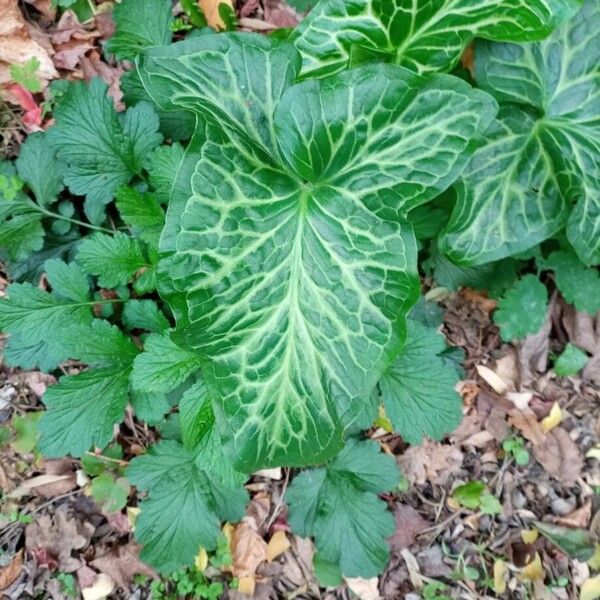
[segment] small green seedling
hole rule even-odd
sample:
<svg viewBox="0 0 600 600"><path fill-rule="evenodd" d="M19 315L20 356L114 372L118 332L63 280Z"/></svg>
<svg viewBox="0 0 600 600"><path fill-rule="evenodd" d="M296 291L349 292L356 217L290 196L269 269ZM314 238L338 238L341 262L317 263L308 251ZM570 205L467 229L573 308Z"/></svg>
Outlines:
<svg viewBox="0 0 600 600"><path fill-rule="evenodd" d="M16 64L10 65L10 76L14 82L23 86L27 90L33 93L38 93L42 91L42 84L37 74L40 64L38 57L32 56L29 60L22 64Z"/></svg>
<svg viewBox="0 0 600 600"><path fill-rule="evenodd" d="M517 465L522 466L529 464L530 457L529 453L525 448L525 442L521 436L513 436L515 437L510 437L504 440L502 444L502 449L508 454L513 457Z"/></svg>
<svg viewBox="0 0 600 600"><path fill-rule="evenodd" d="M463 507L475 510L478 509L483 513L492 515L501 513L502 507L498 499L487 491L485 483L478 481L472 481L457 487L453 492L451 497Z"/></svg>

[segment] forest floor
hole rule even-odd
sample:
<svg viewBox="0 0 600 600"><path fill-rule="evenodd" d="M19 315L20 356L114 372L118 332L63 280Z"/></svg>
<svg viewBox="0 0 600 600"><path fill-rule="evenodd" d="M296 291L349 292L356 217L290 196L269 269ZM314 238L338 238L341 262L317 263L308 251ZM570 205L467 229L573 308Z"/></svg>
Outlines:
<svg viewBox="0 0 600 600"><path fill-rule="evenodd" d="M398 460L403 476L402 489L384 497L395 516L397 529L391 540L391 559L383 576L369 580L353 579L334 589L319 588L312 571L312 544L289 533L283 496L291 474L287 469L273 469L255 474L246 485L252 496L244 523L248 543L224 565L198 557L199 567L208 581L227 583L246 564L256 563L256 598L361 598L365 600L435 598L577 598L580 585L590 579L590 552L592 567L600 567L596 541L600 536L600 388L589 381L600 381L600 318L578 313L554 292L543 329L516 346L503 343L491 318L496 303L469 287L453 293L426 281L429 296L443 309L443 331L450 345L463 348L465 376L458 388L464 402L464 421L445 440L410 447L387 429L384 418L368 433ZM194 596L176 595L195 583L193 570L159 583L156 574L138 559L139 548L133 540L137 501L135 493L129 495L125 509L111 513L91 499L89 473L98 459L90 455L86 465L75 459L45 460L35 450L35 421L43 408L40 398L55 378L36 371L25 372L7 368L0 362L0 593L13 600L32 598L82 598L92 600L103 598L144 599L152 588L155 600ZM70 10L58 20L50 0L29 0L19 6L25 19L14 41L15 57L33 43L43 46L49 61L43 68L70 79L104 78L116 102L120 102L119 79L123 67L105 61L99 45L112 33L107 3L97 5L97 14L82 24ZM42 108L28 95L13 91L12 101L0 108L0 156L13 157L26 134L46 125ZM278 2L249 0L236 6L240 28L255 31L296 25L298 15ZM116 439L125 452L110 465L116 473L158 435L129 416ZM583 375L559 378L551 366L568 341L593 355ZM0 0L0 15L7 15L16 5L16 0ZM227 598L245 597L237 590L228 589ZM0 272L0 297L8 283Z"/></svg>

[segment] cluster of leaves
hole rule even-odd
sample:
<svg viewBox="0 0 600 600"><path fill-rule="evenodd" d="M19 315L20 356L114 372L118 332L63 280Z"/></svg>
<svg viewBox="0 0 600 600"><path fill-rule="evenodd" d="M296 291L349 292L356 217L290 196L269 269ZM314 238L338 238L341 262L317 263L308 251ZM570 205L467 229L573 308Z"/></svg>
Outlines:
<svg viewBox="0 0 600 600"><path fill-rule="evenodd" d="M600 285L598 272L588 266L597 257L597 145L598 61L589 60L599 0L588 0L579 14L577 0L441 0L435 3L322 0L287 41L251 34L191 31L182 42L171 44L174 26L170 0L126 0L115 7L116 35L106 44L106 53L136 64L121 80L128 109L118 114L101 80L56 86L53 127L28 137L15 164L0 163L0 243L14 281L0 305L0 330L9 334L4 356L8 365L52 371L69 359L67 374L45 392L39 446L46 456L79 455L108 446L128 406L138 419L157 426L163 439L131 463L124 475L144 496L136 528L144 559L166 573L192 564L200 546L215 550L222 520L241 519L248 497L242 484L255 469L278 465L310 468L296 477L286 495L293 531L316 538L318 570L332 577L376 575L386 564L393 520L378 494L398 487L399 475L394 460L360 437L383 407L393 426L410 444L445 435L460 421L461 403L453 388L460 375L460 357L437 332L442 318L434 306L421 302L408 317L419 296L418 250L430 255L422 266L448 287L491 275L491 269L453 266L446 258L474 265L524 251L568 226L550 254L538 252L502 263L508 274L495 284L501 299L497 319L507 340L531 333L530 311L546 305L546 289L534 275L516 278L522 264L535 259L540 270L552 269L564 297L587 310L597 306L574 280ZM94 470L96 494L111 510L124 505L130 489L118 470ZM468 43L477 37L495 41L477 42L476 82L450 75ZM478 488L459 499L491 512L489 495ZM519 87L515 74L524 69L533 89ZM557 82L555 60L565 65ZM548 41L538 41L566 22ZM513 316L515 304L528 319Z"/></svg>

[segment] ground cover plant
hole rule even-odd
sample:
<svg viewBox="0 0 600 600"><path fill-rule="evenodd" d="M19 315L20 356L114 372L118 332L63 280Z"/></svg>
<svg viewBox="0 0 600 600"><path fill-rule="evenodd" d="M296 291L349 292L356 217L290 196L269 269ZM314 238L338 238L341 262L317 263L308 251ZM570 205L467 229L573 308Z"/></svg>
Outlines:
<svg viewBox="0 0 600 600"><path fill-rule="evenodd" d="M0 162L0 245L12 282L0 304L0 330L8 335L3 357L6 365L62 375L44 394L37 446L46 457L85 457L96 448L110 457L115 428L131 415L157 430L160 440L120 472L92 471L94 496L112 511L124 507L132 485L143 495L135 529L143 560L165 574L193 566L200 549L217 552L222 522L240 521L249 499L244 483L258 470L281 466L297 469L285 494L291 531L316 541L315 568L327 582L378 575L387 564L394 520L380 494L397 490L402 478L395 460L364 434L378 419L409 444L441 439L461 423L462 401L454 386L462 375L460 351L446 344L433 306L420 297L420 277L429 276L448 290L468 285L499 299L494 318L507 343L540 331L547 317L549 273L565 300L591 316L600 310L600 205L598 165L600 157L600 2L591 0L388 2L322 0L288 36L202 30L203 16L188 6L186 23L175 23L170 0L124 0L114 10L115 32L104 48L105 56L130 62L121 82L126 108L118 112L103 80L53 83L48 107L55 123L27 137L16 160ZM554 362L557 375L577 374L588 362L588 351L570 344ZM479 494L473 506L489 513L500 509L482 482L475 482ZM507 438L505 450L528 462L521 438ZM457 66L473 40L474 68Z"/></svg>

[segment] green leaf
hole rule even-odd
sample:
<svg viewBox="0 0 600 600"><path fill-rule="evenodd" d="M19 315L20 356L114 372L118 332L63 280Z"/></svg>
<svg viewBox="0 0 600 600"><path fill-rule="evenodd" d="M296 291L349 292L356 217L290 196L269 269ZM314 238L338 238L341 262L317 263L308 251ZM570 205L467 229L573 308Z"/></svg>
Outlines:
<svg viewBox="0 0 600 600"><path fill-rule="evenodd" d="M181 0L181 6L183 10L187 16L190 23L194 26L198 28L206 27L207 24L206 19L199 6L198 2L195 0Z"/></svg>
<svg viewBox="0 0 600 600"><path fill-rule="evenodd" d="M134 58L144 50L154 46L165 46L169 44L172 36L171 25L173 20L171 0L126 0L115 4L112 15L115 26L115 33L108 41L105 48L108 53L114 55L118 60Z"/></svg>
<svg viewBox="0 0 600 600"><path fill-rule="evenodd" d="M18 452L23 454L32 452L36 448L38 436L37 424L42 415L42 411L30 412L20 416L16 416L12 419L12 423L15 433L15 437L12 443L13 448Z"/></svg>
<svg viewBox="0 0 600 600"><path fill-rule="evenodd" d="M82 467L86 474L90 476L95 477L99 475L105 471L107 467L115 467L123 458L123 452L122 447L118 444L111 444L104 449L100 454L96 455L86 454L81 457L81 461Z"/></svg>
<svg viewBox="0 0 600 600"><path fill-rule="evenodd" d="M197 353L181 347L172 340L168 332L160 334L150 334L145 341L144 351L136 358L132 376L132 384L135 389L141 391L166 393L175 389L184 383L190 376L199 371L201 364L200 358Z"/></svg>
<svg viewBox="0 0 600 600"><path fill-rule="evenodd" d="M472 139L490 120L496 109L490 98L451 76L423 78L401 67L374 65L342 73L333 78L291 86L293 60L287 44L254 35L230 34L193 39L164 50L153 50L139 60L139 71L146 89L162 109L192 109L208 122L199 158L192 164L191 197L182 200L179 214L170 207L164 236L176 247L162 271L170 280L169 299L188 345L206 357L205 378L212 398L224 411L224 436L243 471L274 464L303 465L326 460L340 449L343 427L353 422L404 338L404 316L417 297L416 248L412 228L402 220L408 210L431 199L453 181L464 164ZM262 68L269 74L279 74L278 91L248 73ZM215 80L214 68L225 74Z"/></svg>
<svg viewBox="0 0 600 600"><path fill-rule="evenodd" d="M41 221L42 216L35 205L21 189L24 183L18 178L14 165L8 162L0 161L0 249L5 250L11 260L21 260L42 249L44 241L44 231Z"/></svg>
<svg viewBox="0 0 600 600"><path fill-rule="evenodd" d="M490 515L500 514L502 511L502 506L500 502L496 497L489 493L484 493L481 497L479 507L482 513Z"/></svg>
<svg viewBox="0 0 600 600"><path fill-rule="evenodd" d="M116 232L112 235L96 233L82 241L77 250L76 259L86 273L98 276L99 287L112 288L127 284L136 272L148 265L142 251L141 246L137 240L122 232Z"/></svg>
<svg viewBox="0 0 600 600"><path fill-rule="evenodd" d="M486 489L485 484L481 481L470 481L455 488L452 493L452 498L461 505L470 509L475 509L479 508L481 501Z"/></svg>
<svg viewBox="0 0 600 600"><path fill-rule="evenodd" d="M528 45L498 44L482 41L476 44L476 79L479 86L493 94L501 103L499 118L487 133L456 186L457 204L440 246L453 261L468 264L481 264L523 251L550 237L567 224L567 237L585 264L600 263L600 237L598 233L600 209L600 179L596 165L600 149L600 123L595 117L600 111L600 49L595 38L600 24L600 7L595 0L586 0L580 12L545 41Z"/></svg>
<svg viewBox="0 0 600 600"><path fill-rule="evenodd" d="M538 531L552 543L576 560L584 562L590 559L594 554L597 542L594 535L590 532L584 529L576 528L570 528L538 521L532 522Z"/></svg>
<svg viewBox="0 0 600 600"><path fill-rule="evenodd" d="M165 332L169 327L169 322L154 300L146 299L143 300L130 300L124 304L123 312L121 318L123 323L127 329L143 329L153 332Z"/></svg>
<svg viewBox="0 0 600 600"><path fill-rule="evenodd" d="M185 447L191 450L196 449L203 438L213 428L214 422L214 415L211 401L208 394L208 391L204 382L200 381L189 388L180 399L179 404L179 410L181 425L182 442Z"/></svg>
<svg viewBox="0 0 600 600"><path fill-rule="evenodd" d="M425 436L438 440L456 428L462 419L462 400L454 388L459 378L456 370L447 364L439 355L447 348L443 336L436 331L410 319L408 326L408 335L406 343L395 360L384 373L379 383L385 411L395 429L408 444L420 444Z"/></svg>
<svg viewBox="0 0 600 600"><path fill-rule="evenodd" d="M102 508L104 510L108 512L116 512L121 510L126 505L130 490L130 486L125 478L116 478L112 475L108 473L103 473L93 479L91 486L91 495Z"/></svg>
<svg viewBox="0 0 600 600"><path fill-rule="evenodd" d="M139 392L134 390L131 395L131 403L138 420L144 421L150 425L155 425L162 421L165 414L169 413L172 407L164 394L149 392Z"/></svg>
<svg viewBox="0 0 600 600"><path fill-rule="evenodd" d="M296 29L291 39L302 54L303 62L302 76L307 77L322 76L340 71L363 60L384 60L405 66L418 72L450 71L457 63L466 46L476 37L505 41L530 41L544 38L559 24L571 17L581 4L576 0L483 0L476 2L469 0L438 0L434 3L423 0L391 0L384 2L373 0L321 0Z"/></svg>
<svg viewBox="0 0 600 600"><path fill-rule="evenodd" d="M570 343L568 343L563 351L554 363L554 370L556 374L562 377L571 376L575 375L584 368L589 359L588 355L582 350L576 346Z"/></svg>
<svg viewBox="0 0 600 600"><path fill-rule="evenodd" d="M120 366L88 370L76 375L62 377L57 385L49 387L43 397L43 402L47 409L39 424L40 438L39 449L46 457L62 457L66 455L80 456L93 446L104 447L112 440L114 425L121 422L128 399L129 383L129 370Z"/></svg>
<svg viewBox="0 0 600 600"><path fill-rule="evenodd" d="M40 80L37 75L37 72L40 66L40 61L36 56L32 56L31 58L22 64L11 64L9 68L10 77L14 82L19 84L32 93L38 93L42 91L42 85Z"/></svg>
<svg viewBox="0 0 600 600"><path fill-rule="evenodd" d="M220 533L220 519L234 521L242 518L248 497L247 492L241 487L227 487L198 466L195 455L176 442L163 441L149 449L148 455L134 458L127 470L127 477L140 491L148 491L148 497L140 503L141 512L136 522L136 536L144 546L140 558L165 574L192 564L201 546L210 551L216 549L216 541Z"/></svg>
<svg viewBox="0 0 600 600"><path fill-rule="evenodd" d="M158 247L158 242L165 220L165 215L163 210L158 202L153 195L147 194L143 194L132 188L121 188L117 191L116 198L116 204L123 221L132 228L132 233L149 244Z"/></svg>
<svg viewBox="0 0 600 600"><path fill-rule="evenodd" d="M162 136L157 133L158 119L149 103L140 103L123 114L117 114L112 98L107 96L107 86L100 78L95 78L88 84L81 82L70 82L54 111L56 123L47 133L49 143L55 150L60 160L66 164L64 180L72 193L86 196L85 211L92 224L104 221L104 206L111 201L117 188L128 183L133 176L141 171L142 162L150 151L161 142Z"/></svg>
<svg viewBox="0 0 600 600"><path fill-rule="evenodd" d="M579 310L594 315L600 310L600 272L594 268L588 268L571 252L561 250L553 253L543 262L542 266L553 270L557 287L566 301L574 305Z"/></svg>
<svg viewBox="0 0 600 600"><path fill-rule="evenodd" d="M545 286L536 275L528 274L521 278L505 295L498 303L498 308L494 315L494 322L499 326L502 339L507 342L521 339L530 334L537 333L544 323L548 299L548 293Z"/></svg>
<svg viewBox="0 0 600 600"><path fill-rule="evenodd" d="M63 167L56 159L55 154L48 144L45 133L36 132L27 136L25 143L20 147L19 156L15 162L19 177L25 182L34 194L39 205L46 207L56 200L64 187L63 180Z"/></svg>
<svg viewBox="0 0 600 600"><path fill-rule="evenodd" d="M6 357L10 359L10 364L16 366L22 364L23 368L31 368L38 365L46 370L50 370L69 357L65 345L65 332L75 324L87 325L91 323L93 302L89 300L87 291L83 284L83 275L76 264L67 265L57 260L46 262L52 293L45 292L30 284L13 284L6 289L8 297L0 301L0 330L10 335L6 350Z"/></svg>
<svg viewBox="0 0 600 600"><path fill-rule="evenodd" d="M327 467L305 470L295 477L286 494L286 498L289 508L289 523L294 533L303 537L314 536L319 560L341 567L342 574L349 577L372 577L381 572L389 557L389 548L384 540L394 532L394 519L376 494L395 488L399 479L399 472L393 458L380 452L377 444L369 441L359 442L351 438L340 453Z"/></svg>

